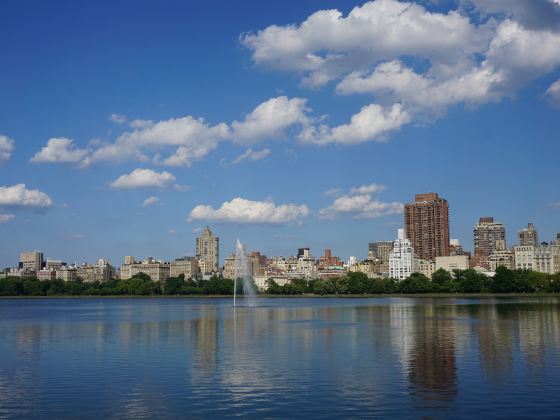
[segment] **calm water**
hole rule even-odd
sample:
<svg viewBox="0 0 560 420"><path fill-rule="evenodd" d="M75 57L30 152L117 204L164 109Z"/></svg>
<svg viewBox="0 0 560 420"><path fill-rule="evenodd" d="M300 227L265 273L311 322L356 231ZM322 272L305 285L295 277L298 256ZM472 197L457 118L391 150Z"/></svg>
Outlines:
<svg viewBox="0 0 560 420"><path fill-rule="evenodd" d="M560 413L560 300L553 298L498 299L300 299L259 299L257 308L231 308L231 299L86 299L0 300L0 418L120 418L253 416L258 417L412 417L463 418L477 416L487 418L558 417Z"/></svg>

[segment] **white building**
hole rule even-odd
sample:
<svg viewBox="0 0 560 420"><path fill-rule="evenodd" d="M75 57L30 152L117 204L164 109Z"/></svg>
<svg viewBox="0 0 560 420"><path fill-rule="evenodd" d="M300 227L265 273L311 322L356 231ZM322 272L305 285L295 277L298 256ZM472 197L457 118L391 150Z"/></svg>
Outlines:
<svg viewBox="0 0 560 420"><path fill-rule="evenodd" d="M410 240L404 238L404 229L398 229L398 238L394 241L393 248L389 257L389 276L395 279L402 280L407 278L413 273L417 271L417 263L414 255L414 251Z"/></svg>
<svg viewBox="0 0 560 420"><path fill-rule="evenodd" d="M514 247L514 253L515 269L530 270L534 270L535 247L531 245L518 245Z"/></svg>

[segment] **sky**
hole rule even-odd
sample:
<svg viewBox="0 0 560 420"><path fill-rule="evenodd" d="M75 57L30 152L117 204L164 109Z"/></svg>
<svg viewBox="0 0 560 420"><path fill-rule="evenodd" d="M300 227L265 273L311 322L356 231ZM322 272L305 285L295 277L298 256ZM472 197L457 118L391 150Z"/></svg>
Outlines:
<svg viewBox="0 0 560 420"><path fill-rule="evenodd" d="M195 254L195 238L206 225L220 237L221 260L235 248L235 239L269 256L290 256L306 245L316 257L329 247L336 256L366 258L369 241L396 239L396 230L403 225L403 204L412 201L416 193L436 192L449 201L451 237L459 239L465 249L472 250L472 228L481 216L492 216L506 226L508 244L514 245L517 231L533 221L543 242L553 239L560 230L560 52L560 0L370 1L189 1L49 2L3 1L0 17L0 267L16 266L21 250L43 250L45 257L80 263L104 257L120 266L125 255L171 259Z"/></svg>

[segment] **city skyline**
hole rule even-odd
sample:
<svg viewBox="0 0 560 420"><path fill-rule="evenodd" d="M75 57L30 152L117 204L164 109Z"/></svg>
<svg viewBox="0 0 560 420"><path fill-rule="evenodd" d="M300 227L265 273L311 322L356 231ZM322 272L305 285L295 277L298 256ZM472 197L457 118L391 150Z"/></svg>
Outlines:
<svg viewBox="0 0 560 420"><path fill-rule="evenodd" d="M73 261L95 261L102 256L120 263L126 254L170 259L195 254L195 239L208 224L219 236L222 248L220 265L238 237L251 250L260 250L268 255L293 255L298 247L309 247L317 257L326 247L336 255L366 257L368 242L394 240L398 228L404 228L403 207L418 193L437 192L449 202L450 237L459 239L464 249L473 251L472 230L481 217L492 216L506 227L507 245L517 243L517 232L534 222L541 241L552 241L560 229L560 200L557 171L560 89L560 38L554 19L533 21L530 13L560 6L533 1L523 10L505 4L492 8L479 1L402 2L379 0L372 2L285 3L193 4L174 2L156 10L141 1L130 7L105 3L83 5L61 4L56 10L42 3L5 5L0 22L1 45L10 64L0 70L0 189L0 267L12 266L22 250L42 249L46 256ZM362 61L351 55L362 39L390 31L379 23L373 33L361 23L389 22L400 34L403 43L379 43L371 50L360 51ZM407 21L418 23L432 38L410 33ZM313 34L336 32L341 44L334 45L328 36L318 41ZM285 42L289 34L299 41L297 48ZM405 44L414 39L411 52ZM337 54L351 58L340 62Z"/></svg>

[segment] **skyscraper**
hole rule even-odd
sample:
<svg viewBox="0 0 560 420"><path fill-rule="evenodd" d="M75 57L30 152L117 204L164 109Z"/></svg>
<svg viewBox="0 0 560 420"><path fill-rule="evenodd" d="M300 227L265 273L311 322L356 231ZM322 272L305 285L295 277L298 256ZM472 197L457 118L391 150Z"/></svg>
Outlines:
<svg viewBox="0 0 560 420"><path fill-rule="evenodd" d="M539 245L538 238L538 234L536 229L533 223L528 223L528 227L518 231L518 245L523 246L531 246L535 247Z"/></svg>
<svg viewBox="0 0 560 420"><path fill-rule="evenodd" d="M505 228L502 223L494 222L493 217L481 217L478 224L474 226L473 234L474 246L474 252L476 256L488 256L498 249L498 241L504 241L504 245L499 248L505 249Z"/></svg>
<svg viewBox="0 0 560 420"><path fill-rule="evenodd" d="M448 256L450 239L449 228L449 206L447 200L439 197L437 193L428 193L424 194L416 194L414 202L405 205L404 213L406 236L411 242L417 256L422 259L433 260L438 256Z"/></svg>
<svg viewBox="0 0 560 420"><path fill-rule="evenodd" d="M213 235L212 231L207 226L203 231L202 235L196 238L196 249L197 259L203 262L201 265L201 271L205 272L202 274L210 273L213 271L217 271L219 267L219 238Z"/></svg>
<svg viewBox="0 0 560 420"><path fill-rule="evenodd" d="M403 229L398 229L398 238L394 242L392 251L390 252L389 263L389 276L395 279L402 280L408 277L417 270L417 262L414 255L414 250L409 239L405 239Z"/></svg>

